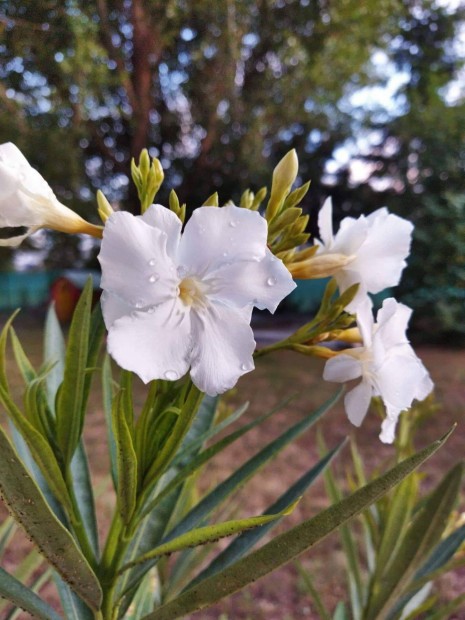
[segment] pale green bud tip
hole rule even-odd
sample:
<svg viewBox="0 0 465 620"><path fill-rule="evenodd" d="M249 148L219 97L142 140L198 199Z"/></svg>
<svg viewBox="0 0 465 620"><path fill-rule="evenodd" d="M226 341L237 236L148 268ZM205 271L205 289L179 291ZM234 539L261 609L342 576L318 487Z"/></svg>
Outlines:
<svg viewBox="0 0 465 620"><path fill-rule="evenodd" d="M298 174L298 158L295 149L292 149L282 158L276 167L273 174L273 191L276 184L276 190L280 190L283 192L288 192L292 186Z"/></svg>
<svg viewBox="0 0 465 620"><path fill-rule="evenodd" d="M98 212L100 216L103 223L105 223L108 218L114 211L109 202L101 190L98 190L96 195L98 207Z"/></svg>

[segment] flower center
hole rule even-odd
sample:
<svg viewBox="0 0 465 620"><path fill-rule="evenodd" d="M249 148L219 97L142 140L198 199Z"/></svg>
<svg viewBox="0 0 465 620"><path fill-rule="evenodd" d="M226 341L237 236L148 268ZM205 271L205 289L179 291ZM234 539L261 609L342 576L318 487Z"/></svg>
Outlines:
<svg viewBox="0 0 465 620"><path fill-rule="evenodd" d="M184 304L187 306L198 305L204 303L204 296L202 288L200 282L193 278L189 277L182 280L179 285L179 296Z"/></svg>

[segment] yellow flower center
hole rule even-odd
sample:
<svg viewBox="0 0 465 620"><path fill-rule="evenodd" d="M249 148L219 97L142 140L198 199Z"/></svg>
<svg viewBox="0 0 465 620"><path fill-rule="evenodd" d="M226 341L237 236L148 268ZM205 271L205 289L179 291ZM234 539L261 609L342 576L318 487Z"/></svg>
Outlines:
<svg viewBox="0 0 465 620"><path fill-rule="evenodd" d="M190 306L203 303L204 297L201 285L196 279L192 278L184 278L179 285L179 296L184 304L187 306Z"/></svg>

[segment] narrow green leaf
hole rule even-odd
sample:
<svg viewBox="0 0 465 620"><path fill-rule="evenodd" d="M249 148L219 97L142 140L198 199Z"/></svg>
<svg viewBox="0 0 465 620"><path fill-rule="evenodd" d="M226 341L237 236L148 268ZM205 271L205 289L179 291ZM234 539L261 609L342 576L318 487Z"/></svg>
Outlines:
<svg viewBox="0 0 465 620"><path fill-rule="evenodd" d="M15 532L15 523L12 517L8 515L3 522L0 527L0 559L2 555Z"/></svg>
<svg viewBox="0 0 465 620"><path fill-rule="evenodd" d="M97 303L94 307L91 313L90 318L86 370L84 380L82 403L83 413L81 419L81 428L79 432L79 436L81 435L85 411L90 392L91 384L94 374L91 370L96 370L97 366L98 358L105 331L105 326L102 314L101 304ZM92 292L91 299L92 301Z"/></svg>
<svg viewBox="0 0 465 620"><path fill-rule="evenodd" d="M387 570L377 582L378 587L372 589L371 596L366 609L366 619L381 620L387 617L390 609L396 602L405 586L409 581L420 564L429 554L431 549L439 540L457 500L464 469L463 463L459 463L448 473L426 501L421 509L412 521L401 546L399 547L395 556L391 561Z"/></svg>
<svg viewBox="0 0 465 620"><path fill-rule="evenodd" d="M279 408L274 408L269 412L238 429L204 450L196 456L191 455L191 459L187 461L187 465L180 470L160 492L146 507L142 513L142 517L152 511L158 503L178 485L183 482L203 465L210 460L216 455L249 431L262 423L279 410ZM181 456L184 450L181 446L180 450Z"/></svg>
<svg viewBox="0 0 465 620"><path fill-rule="evenodd" d="M40 620L62 620L60 616L46 603L38 596L14 577L7 573L4 569L0 568L0 596L8 600L12 603Z"/></svg>
<svg viewBox="0 0 465 620"><path fill-rule="evenodd" d="M89 470L88 461L83 442L81 439L71 461L71 469L74 493L82 520L95 557L98 558L99 552L99 544L97 523L95 511L95 504L92 483Z"/></svg>
<svg viewBox="0 0 465 620"><path fill-rule="evenodd" d="M309 571L304 568L301 563L297 561L295 564L296 568L305 588L312 599L317 612L319 615L320 620L332 620L329 612L326 608L320 595L317 589L314 585Z"/></svg>
<svg viewBox="0 0 465 620"><path fill-rule="evenodd" d="M113 404L112 415L112 428L116 446L117 472L117 497L118 507L123 523L128 524L135 509L137 493L137 457L134 448L132 435L128 427L126 415L124 409L126 402L124 398L124 390L120 390L115 399Z"/></svg>
<svg viewBox="0 0 465 620"><path fill-rule="evenodd" d="M113 433L112 422L113 394L114 391L110 357L107 353L104 359L102 371L103 408L105 417L109 450L111 473L113 483L115 490L117 487L117 468L116 445L115 438Z"/></svg>
<svg viewBox="0 0 465 620"><path fill-rule="evenodd" d="M343 602L339 602L337 606L333 616L333 620L349 620L349 617L344 603Z"/></svg>
<svg viewBox="0 0 465 620"><path fill-rule="evenodd" d="M465 594L462 594L443 606L439 610L432 614L428 615L428 620L450 620L452 614L462 606L465 602Z"/></svg>
<svg viewBox="0 0 465 620"><path fill-rule="evenodd" d="M10 335L13 351L17 365L26 383L29 383L35 379L36 373L21 344L15 331L12 326L10 329Z"/></svg>
<svg viewBox="0 0 465 620"><path fill-rule="evenodd" d="M436 571L446 564L453 556L458 549L462 546L465 541L465 525L463 525L454 531L437 545L425 563L420 568L415 575L415 579L422 579L432 572Z"/></svg>
<svg viewBox="0 0 465 620"><path fill-rule="evenodd" d="M209 606L292 560L324 538L333 531L366 508L413 471L442 446L450 434L449 434L397 465L386 473L335 505L321 512L315 517L302 523L285 532L220 573L210 577L148 615L142 620L172 620L192 612Z"/></svg>
<svg viewBox="0 0 465 620"><path fill-rule="evenodd" d="M6 348L9 330L14 319L19 312L19 309L12 314L6 322L0 334L0 385L4 387L8 392L8 382L6 372Z"/></svg>
<svg viewBox="0 0 465 620"><path fill-rule="evenodd" d="M55 571L53 574L53 579L59 595L61 604L66 620L94 620L94 614L91 610L69 587Z"/></svg>
<svg viewBox="0 0 465 620"><path fill-rule="evenodd" d="M160 589L160 584L158 575L155 569L147 573L142 580L138 588L128 611L124 616L125 620L139 620L146 614L152 611Z"/></svg>
<svg viewBox="0 0 465 620"><path fill-rule="evenodd" d="M84 413L83 405L89 341L90 323L90 313L92 301L92 281L89 277L75 310L69 333L64 374L64 378L57 395L56 410L56 418L57 440L66 465L70 463L80 438Z"/></svg>
<svg viewBox="0 0 465 620"><path fill-rule="evenodd" d="M4 431L0 427L0 470L2 474L0 481L0 492L13 517L21 526L42 554L72 588L84 600L94 609L99 609L102 595L98 580L70 534L57 519L47 504L43 496L16 453Z"/></svg>
<svg viewBox="0 0 465 620"><path fill-rule="evenodd" d="M216 541L222 538L228 537L258 527L263 526L267 524L291 513L297 504L299 499L279 513L256 516L242 519L228 521L218 524L210 525L194 529L158 547L128 563L121 568L121 573L138 564L142 564L156 558L189 548L194 547Z"/></svg>
<svg viewBox="0 0 465 620"><path fill-rule="evenodd" d="M27 419L16 406L3 386L0 384L0 399L12 421L26 442L31 453L34 459L52 492L67 510L71 510L71 505L68 491L54 453L46 439L42 435Z"/></svg>
<svg viewBox="0 0 465 620"><path fill-rule="evenodd" d="M30 585L30 589L37 595L45 584L49 582L52 574L52 569L47 569L33 579ZM22 616L22 610L16 607L8 614L7 620L19 620Z"/></svg>
<svg viewBox="0 0 465 620"><path fill-rule="evenodd" d="M44 334L44 364L54 364L47 376L46 381L47 401L51 410L55 413L55 400L58 389L63 380L65 363L65 341L53 304L48 309L46 318Z"/></svg>
<svg viewBox="0 0 465 620"><path fill-rule="evenodd" d="M186 588L187 589L229 566L242 557L277 524L272 522L267 525L257 529L245 532L239 536L212 561ZM279 512L298 498L303 495L310 485L315 481L341 449L345 442L343 442L338 446L327 453L316 465L311 468L294 483L278 500L268 507L264 514L274 514Z"/></svg>

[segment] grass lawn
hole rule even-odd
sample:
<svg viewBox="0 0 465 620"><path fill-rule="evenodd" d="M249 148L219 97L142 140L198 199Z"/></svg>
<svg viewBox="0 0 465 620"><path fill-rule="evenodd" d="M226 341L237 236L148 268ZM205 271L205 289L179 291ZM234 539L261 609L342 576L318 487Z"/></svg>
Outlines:
<svg viewBox="0 0 465 620"><path fill-rule="evenodd" d="M294 400L264 424L246 435L213 461L202 474L200 485L203 490L223 479L259 447L275 437L291 424L312 411L334 392L336 387L321 380L323 362L285 352L258 360L256 372L243 377L236 388L228 397L228 403L235 406L249 400L250 406L242 421L247 421L268 410L290 395L296 394ZM429 369L437 387L436 394L442 408L427 422L417 438L418 447L422 447L446 432L455 421L459 426L446 446L425 465L425 488L464 455L465 389L465 351L423 347L416 351ZM215 609L200 612L191 617L205 619L296 620L300 618L318 618L308 596L301 586L294 567L290 564L224 602ZM241 516L258 514L277 497L317 459L316 435L314 429L283 452L280 457L256 477L231 501ZM393 449L380 443L378 436L380 422L374 414L368 416L361 429L353 429L345 416L340 402L324 418L320 426L330 447L349 434L355 434L363 456L371 470L382 470ZM347 600L344 567L338 537L334 535L302 558L304 565L311 568L314 579L330 606L335 606L338 600ZM108 465L100 389L96 380L84 433L95 481L104 483ZM283 529L313 515L329 504L320 481L311 488L293 513L279 525ZM17 331L32 361L39 364L41 357L41 322L24 318L17 322ZM447 599L463 591L465 571L445 578L439 585L439 595ZM16 534L14 548L5 556L4 569L12 568L19 557L24 557L28 543L21 534ZM108 523L108 518L114 500L109 490L98 501L98 515L103 533ZM342 479L349 458L347 452L338 457L337 470ZM19 376L12 371L11 376L15 392L19 397L21 388ZM142 402L144 391L142 384L138 385L136 400ZM43 595L52 600L54 595L51 589L46 588ZM465 611L450 617L465 619ZM7 513L2 506L2 515Z"/></svg>

